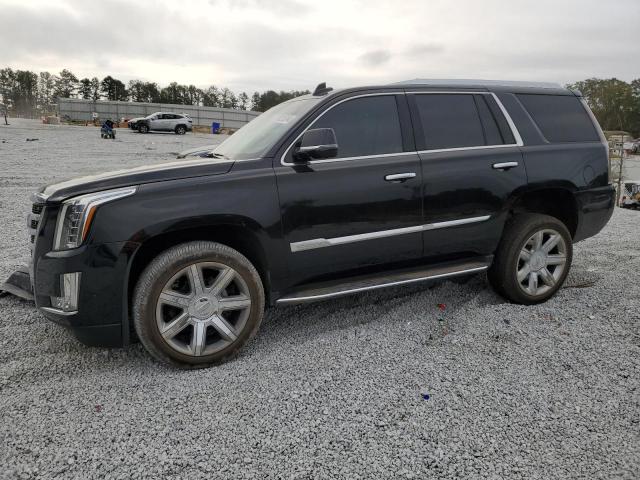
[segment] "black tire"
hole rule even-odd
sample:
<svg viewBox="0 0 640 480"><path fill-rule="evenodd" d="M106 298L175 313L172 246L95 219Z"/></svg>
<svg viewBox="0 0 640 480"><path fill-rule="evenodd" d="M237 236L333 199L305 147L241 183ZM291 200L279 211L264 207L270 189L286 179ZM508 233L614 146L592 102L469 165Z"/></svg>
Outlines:
<svg viewBox="0 0 640 480"><path fill-rule="evenodd" d="M149 127L146 125L142 124L138 126L138 132L141 133L148 133L149 131Z"/></svg>
<svg viewBox="0 0 640 480"><path fill-rule="evenodd" d="M141 342L150 354L158 360L182 368L202 368L222 363L234 357L245 344L255 336L263 318L265 303L264 289L258 272L248 259L237 251L225 245L213 242L195 241L178 245L167 250L154 259L143 272L135 288L133 299L133 321L136 332ZM251 302L248 316L242 330L238 332L237 338L221 350L210 355L194 356L179 352L163 339L156 318L156 306L161 293L166 284L176 273L189 266L202 262L215 262L232 268L245 281Z"/></svg>
<svg viewBox="0 0 640 480"><path fill-rule="evenodd" d="M177 125L175 129L175 133L178 135L182 135L186 134L187 129L186 128L184 125Z"/></svg>
<svg viewBox="0 0 640 480"><path fill-rule="evenodd" d="M511 302L528 305L536 304L544 302L556 294L564 282L569 272L572 260L572 238L566 226L558 219L547 215L526 213L516 215L509 220L506 225L492 264L488 272L488 278L495 291ZM560 234L564 243L566 261L564 265L564 269L560 271L554 285L543 293L535 295L527 293L518 281L517 277L520 259L520 253L532 236L537 232L551 230Z"/></svg>

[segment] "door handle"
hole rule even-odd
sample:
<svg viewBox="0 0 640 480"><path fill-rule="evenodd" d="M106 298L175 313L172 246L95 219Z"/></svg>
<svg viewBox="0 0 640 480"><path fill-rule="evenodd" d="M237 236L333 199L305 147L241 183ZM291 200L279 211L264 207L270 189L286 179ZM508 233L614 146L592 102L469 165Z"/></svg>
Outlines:
<svg viewBox="0 0 640 480"><path fill-rule="evenodd" d="M511 168L516 167L520 164L519 163L515 161L511 162L494 163L492 166L493 170L494 169L506 170Z"/></svg>
<svg viewBox="0 0 640 480"><path fill-rule="evenodd" d="M412 172L405 172L407 173L403 173L391 174L387 175L383 178L387 181L394 182L401 182L406 180L412 178L416 177L416 173Z"/></svg>

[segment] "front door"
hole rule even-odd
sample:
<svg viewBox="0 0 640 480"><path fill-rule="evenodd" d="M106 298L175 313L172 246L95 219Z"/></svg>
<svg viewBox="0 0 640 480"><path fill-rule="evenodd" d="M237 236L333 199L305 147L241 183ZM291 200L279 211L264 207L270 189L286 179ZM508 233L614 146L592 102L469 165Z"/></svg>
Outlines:
<svg viewBox="0 0 640 480"><path fill-rule="evenodd" d="M322 112L306 128L332 128L335 132L338 145L338 157L325 160L313 160L304 164L293 164L290 147L282 157L274 160L279 193L284 239L287 244L290 274L295 283L317 279L326 274L417 258L422 255L421 225L422 220L420 160L408 133L409 125L408 109L404 95L388 94L374 94L354 97L337 101Z"/></svg>
<svg viewBox="0 0 640 480"><path fill-rule="evenodd" d="M528 183L526 173L519 146L522 140L508 121L494 96L488 92L414 93L407 95L416 131L416 140L421 160L424 179L424 256L441 259L493 254L500 239L508 211L509 199Z"/></svg>
<svg viewBox="0 0 640 480"><path fill-rule="evenodd" d="M149 126L150 130L162 130L163 118L163 114L160 113L153 116L149 119Z"/></svg>

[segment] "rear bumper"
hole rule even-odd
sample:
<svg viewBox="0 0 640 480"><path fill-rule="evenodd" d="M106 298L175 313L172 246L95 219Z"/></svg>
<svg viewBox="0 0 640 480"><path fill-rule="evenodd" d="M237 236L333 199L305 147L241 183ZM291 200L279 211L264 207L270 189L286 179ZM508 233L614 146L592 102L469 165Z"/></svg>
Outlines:
<svg viewBox="0 0 640 480"><path fill-rule="evenodd" d="M578 208L578 222L576 232L574 236L574 242L580 241L595 235L605 226L611 217L615 207L616 192L612 184L608 186L576 192L575 196Z"/></svg>
<svg viewBox="0 0 640 480"><path fill-rule="evenodd" d="M131 242L117 242L57 252L47 252L34 262L32 279L36 306L49 320L69 328L82 343L93 346L115 347L129 344L129 330L127 306L128 289L127 280L132 257L139 244ZM65 273L80 272L80 280L77 311L72 313L64 313L51 307L50 296L60 296L60 276Z"/></svg>

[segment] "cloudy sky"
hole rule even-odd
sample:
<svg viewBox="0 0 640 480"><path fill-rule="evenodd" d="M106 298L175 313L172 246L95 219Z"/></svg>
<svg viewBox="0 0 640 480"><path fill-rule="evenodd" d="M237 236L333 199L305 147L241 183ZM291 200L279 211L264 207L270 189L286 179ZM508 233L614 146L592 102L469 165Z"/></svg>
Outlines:
<svg viewBox="0 0 640 480"><path fill-rule="evenodd" d="M174 0L170 1L0 0L0 67L56 72L66 67L80 77L112 75L123 80L138 79L155 81L164 86L172 80L187 84L228 86L235 91L312 88L322 80L335 87L390 82L414 78L470 78L556 81L564 83L591 77L617 77L627 81L640 77L640 0L455 0Z"/></svg>

